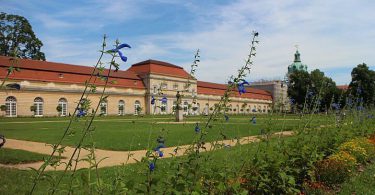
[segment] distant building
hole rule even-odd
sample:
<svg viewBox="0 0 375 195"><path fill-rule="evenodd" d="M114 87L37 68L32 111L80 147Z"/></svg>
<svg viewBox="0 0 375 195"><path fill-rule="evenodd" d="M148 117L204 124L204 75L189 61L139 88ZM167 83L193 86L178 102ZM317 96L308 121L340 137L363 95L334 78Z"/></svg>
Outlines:
<svg viewBox="0 0 375 195"><path fill-rule="evenodd" d="M278 109L282 108L282 105L285 105L285 109L289 110L289 99L287 95L287 90L288 88L284 81L278 80L271 80L273 81L268 81L252 82L250 85L250 87L263 90L269 91L271 94L273 99L273 103L274 109Z"/></svg>
<svg viewBox="0 0 375 195"><path fill-rule="evenodd" d="M307 65L303 64L301 61L300 54L298 50L296 50L296 53L294 55L294 59L293 63L288 66L288 70L287 74L288 76L295 71L307 71Z"/></svg>
<svg viewBox="0 0 375 195"><path fill-rule="evenodd" d="M100 103L100 110L97 114L106 115L147 114L172 114L176 106L176 92L184 90L181 102L184 114L198 115L211 113L215 105L219 102L228 85L199 81L191 76L181 67L165 62L154 60L147 60L132 65L128 70L111 71L108 79L109 83L106 89L107 100ZM14 86L0 91L0 104L2 108L0 116L14 117L21 116L66 116L74 113L78 102L85 87L85 83L94 71L93 67L24 59L19 59L16 66L22 71L12 73L5 82L5 86ZM264 90L251 88L244 94L234 93L231 98L229 113L233 114L258 112L267 113L273 101L271 94ZM91 101L92 107L98 104L101 91L107 79L94 76L92 80L97 87L96 92L91 93L87 99ZM0 84L7 76L7 69L12 65L10 57L0 56ZM184 85L189 81L191 85L185 91ZM158 93L158 88L162 88L163 94ZM107 68L102 74L108 74ZM154 104L150 103L154 97ZM94 72L95 76L100 72Z"/></svg>
<svg viewBox="0 0 375 195"><path fill-rule="evenodd" d="M348 85L337 85L337 88L344 91L347 91L349 87Z"/></svg>

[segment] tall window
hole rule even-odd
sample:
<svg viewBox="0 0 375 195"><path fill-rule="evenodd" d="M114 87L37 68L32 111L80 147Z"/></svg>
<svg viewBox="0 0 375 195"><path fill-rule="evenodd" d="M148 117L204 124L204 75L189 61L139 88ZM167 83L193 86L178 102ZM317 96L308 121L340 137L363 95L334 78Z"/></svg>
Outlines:
<svg viewBox="0 0 375 195"><path fill-rule="evenodd" d="M140 101L136 100L134 104L134 114L137 115L141 113L141 106Z"/></svg>
<svg viewBox="0 0 375 195"><path fill-rule="evenodd" d="M200 112L200 104L198 102L196 105L196 114L198 114L199 116Z"/></svg>
<svg viewBox="0 0 375 195"><path fill-rule="evenodd" d="M34 99L34 108L35 106L34 112L34 116L43 116L43 99L40 97L38 97Z"/></svg>
<svg viewBox="0 0 375 195"><path fill-rule="evenodd" d="M118 104L118 115L122 115L121 116L125 114L125 102L122 100L120 100Z"/></svg>
<svg viewBox="0 0 375 195"><path fill-rule="evenodd" d="M167 110L167 102L164 102L160 101L161 105L160 108L161 114L166 114Z"/></svg>
<svg viewBox="0 0 375 195"><path fill-rule="evenodd" d="M17 115L17 101L15 97L11 96L10 96L6 98L6 102L5 104L6 108L5 112L6 116L11 117L16 117Z"/></svg>
<svg viewBox="0 0 375 195"><path fill-rule="evenodd" d="M207 102L204 109L204 114L207 115L209 114L209 105Z"/></svg>
<svg viewBox="0 0 375 195"><path fill-rule="evenodd" d="M59 112L60 116L66 116L67 114L67 100L64 98L60 98L58 102L58 106L60 110Z"/></svg>
<svg viewBox="0 0 375 195"><path fill-rule="evenodd" d="M188 102L184 102L183 108L185 116L186 115L188 114Z"/></svg>
<svg viewBox="0 0 375 195"><path fill-rule="evenodd" d="M103 115L107 115L107 111L108 105L107 107L107 102L108 101L104 100L100 103L100 114Z"/></svg>

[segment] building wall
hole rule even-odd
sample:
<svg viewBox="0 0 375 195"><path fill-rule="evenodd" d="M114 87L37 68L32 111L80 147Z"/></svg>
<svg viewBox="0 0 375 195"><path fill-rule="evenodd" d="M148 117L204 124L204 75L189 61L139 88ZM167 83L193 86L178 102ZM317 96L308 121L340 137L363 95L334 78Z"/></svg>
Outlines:
<svg viewBox="0 0 375 195"><path fill-rule="evenodd" d="M84 86L82 85L70 85L51 83L35 82L21 81L21 90L5 90L0 91L0 105L5 105L6 97L12 96L16 98L17 102L17 116L30 116L34 113L29 109L34 104L34 100L37 96L43 99L43 116L56 116L60 113L56 110L60 98L65 98L67 101L67 113L73 113L81 96ZM146 90L113 88L109 87L105 95L109 95L107 99L107 115L118 115L118 104L121 99L125 102L125 114L134 114L134 105L135 101L139 101L142 108L146 107L144 94ZM95 107L98 103L100 99L100 93L91 94L87 97L91 102L92 107ZM5 111L0 112L1 116L5 115ZM13 83L16 81L9 81L6 83ZM103 87L98 87L99 92Z"/></svg>

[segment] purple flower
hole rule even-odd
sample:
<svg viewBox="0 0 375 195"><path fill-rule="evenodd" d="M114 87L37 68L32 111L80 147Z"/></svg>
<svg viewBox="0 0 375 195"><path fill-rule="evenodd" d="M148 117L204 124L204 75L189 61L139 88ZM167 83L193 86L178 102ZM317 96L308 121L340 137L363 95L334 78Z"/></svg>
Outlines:
<svg viewBox="0 0 375 195"><path fill-rule="evenodd" d="M114 49L107 51L110 52L114 53L116 52L118 53L122 61L126 62L127 61L127 57L123 55L123 53L119 50L126 47L129 48L131 48L131 46L125 43L124 43L122 44L121 44Z"/></svg>
<svg viewBox="0 0 375 195"><path fill-rule="evenodd" d="M151 104L154 105L155 103L155 99L153 95L151 99Z"/></svg>
<svg viewBox="0 0 375 195"><path fill-rule="evenodd" d="M151 172L154 171L155 167L155 163L154 162L150 162L152 163L149 163L149 169Z"/></svg>
<svg viewBox="0 0 375 195"><path fill-rule="evenodd" d="M295 104L295 99L291 98L290 101L291 106L292 105Z"/></svg>
<svg viewBox="0 0 375 195"><path fill-rule="evenodd" d="M244 79L240 84L239 82L237 87L240 95L244 93L246 93L245 86L244 87L245 84L248 85L250 84L246 81Z"/></svg>
<svg viewBox="0 0 375 195"><path fill-rule="evenodd" d="M334 103L330 106L332 106L332 108L336 109L334 110L339 110L340 108L340 104Z"/></svg>
<svg viewBox="0 0 375 195"><path fill-rule="evenodd" d="M198 123L196 123L195 132L198 133L201 131L201 130Z"/></svg>
<svg viewBox="0 0 375 195"><path fill-rule="evenodd" d="M225 114L224 117L225 117L225 121L228 122L229 120L229 116Z"/></svg>
<svg viewBox="0 0 375 195"><path fill-rule="evenodd" d="M81 117L86 115L87 114L85 110L81 109L79 109L77 115L77 117Z"/></svg>
<svg viewBox="0 0 375 195"><path fill-rule="evenodd" d="M254 115L251 120L252 122L252 124L256 124L256 117Z"/></svg>
<svg viewBox="0 0 375 195"><path fill-rule="evenodd" d="M159 150L160 151L157 151L159 155L159 157L163 157L164 155L164 153L163 152Z"/></svg>
<svg viewBox="0 0 375 195"><path fill-rule="evenodd" d="M167 103L167 98L164 96L161 100L162 103Z"/></svg>

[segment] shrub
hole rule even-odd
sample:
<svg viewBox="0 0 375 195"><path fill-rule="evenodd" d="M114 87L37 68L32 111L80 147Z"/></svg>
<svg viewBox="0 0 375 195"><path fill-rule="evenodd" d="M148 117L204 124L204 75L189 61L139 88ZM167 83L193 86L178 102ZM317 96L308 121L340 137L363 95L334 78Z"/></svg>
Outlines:
<svg viewBox="0 0 375 195"><path fill-rule="evenodd" d="M339 184L343 182L348 178L349 178L352 171L357 162L355 158L346 152L345 151L341 151L337 153L332 155L328 158L317 162L315 166L315 170L314 171L316 180L319 182L322 182L328 186L333 186Z"/></svg>
<svg viewBox="0 0 375 195"><path fill-rule="evenodd" d="M340 144L339 150L348 152L350 154L355 157L357 161L361 163L365 163L367 161L373 156L375 155L375 149L373 145L365 138L357 138L346 142L341 145Z"/></svg>
<svg viewBox="0 0 375 195"><path fill-rule="evenodd" d="M1 111L6 111L6 107L7 109L6 105L1 105L0 108Z"/></svg>

